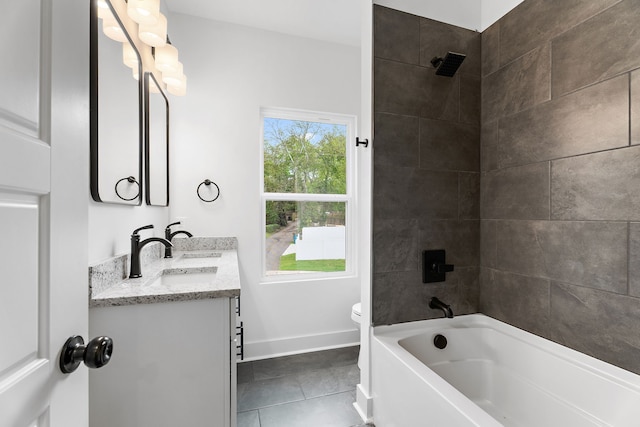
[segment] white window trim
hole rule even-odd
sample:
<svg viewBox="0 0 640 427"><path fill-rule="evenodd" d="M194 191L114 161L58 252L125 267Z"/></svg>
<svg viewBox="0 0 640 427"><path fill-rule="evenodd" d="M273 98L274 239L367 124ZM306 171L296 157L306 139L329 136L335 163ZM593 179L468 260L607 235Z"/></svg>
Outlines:
<svg viewBox="0 0 640 427"><path fill-rule="evenodd" d="M261 272L260 283L277 283L314 281L357 277L356 216L356 172L355 149L355 134L357 127L357 116L351 115L280 108L262 108L260 112L260 172L259 187L261 206L260 224L261 236ZM346 145L347 182L346 189L346 194L311 194L289 193L265 193L264 188L264 118L274 118L343 125L347 126ZM319 272L315 273L266 275L266 246L265 231L266 201L273 201L345 202L345 209L346 245L345 251L346 261L346 270L339 272Z"/></svg>

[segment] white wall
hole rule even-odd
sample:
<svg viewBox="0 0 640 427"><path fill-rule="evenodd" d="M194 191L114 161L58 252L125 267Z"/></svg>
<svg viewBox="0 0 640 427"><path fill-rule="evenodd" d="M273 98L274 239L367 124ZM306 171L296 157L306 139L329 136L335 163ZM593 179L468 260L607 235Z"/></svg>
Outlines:
<svg viewBox="0 0 640 427"><path fill-rule="evenodd" d="M374 3L405 12L477 31L483 31L524 0L458 0L436 1L412 0L374 0Z"/></svg>
<svg viewBox="0 0 640 427"><path fill-rule="evenodd" d="M413 0L374 0L375 3L383 6L439 21L473 30L480 30L481 0L457 0L435 1Z"/></svg>
<svg viewBox="0 0 640 427"><path fill-rule="evenodd" d="M357 115L360 107L360 53L359 48L301 38L173 13L169 23L172 42L178 47L188 80L187 96L171 99L172 176L171 181L171 219L182 219L186 229L199 236L237 236L239 240L239 257L242 285L242 317L245 323L246 357L254 358L357 342L358 334L350 319L351 305L360 300L360 285L356 278L337 280L319 280L294 283L259 283L261 266L261 237L264 232L260 201L260 107L282 107ZM220 185L221 195L215 203L203 203L196 197L195 188L207 177Z"/></svg>
<svg viewBox="0 0 640 427"><path fill-rule="evenodd" d="M143 205L137 207L97 203L90 199L89 204L89 266L111 257L130 252L130 236L133 230L147 224L154 224L155 229L141 232L142 239L153 236L164 237L164 228L168 223L168 208L163 208Z"/></svg>
<svg viewBox="0 0 640 427"><path fill-rule="evenodd" d="M522 2L524 0L482 0L482 4L480 29L482 32Z"/></svg>

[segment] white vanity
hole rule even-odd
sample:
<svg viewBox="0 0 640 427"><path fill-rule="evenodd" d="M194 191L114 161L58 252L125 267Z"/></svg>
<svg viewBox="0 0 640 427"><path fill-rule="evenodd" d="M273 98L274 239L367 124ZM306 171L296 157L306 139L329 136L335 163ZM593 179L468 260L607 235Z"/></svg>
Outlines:
<svg viewBox="0 0 640 427"><path fill-rule="evenodd" d="M152 255L142 267L143 278L122 280L122 274L129 270L122 259L113 259L90 268L91 288L89 319L91 336L107 335L114 340L114 349L110 363L102 369L90 371L90 426L95 427L138 427L191 426L236 427L236 299L240 294L236 239L195 238L191 239L175 239L177 250L172 259L159 259L155 257L156 248L150 248ZM119 276L119 283L112 283Z"/></svg>

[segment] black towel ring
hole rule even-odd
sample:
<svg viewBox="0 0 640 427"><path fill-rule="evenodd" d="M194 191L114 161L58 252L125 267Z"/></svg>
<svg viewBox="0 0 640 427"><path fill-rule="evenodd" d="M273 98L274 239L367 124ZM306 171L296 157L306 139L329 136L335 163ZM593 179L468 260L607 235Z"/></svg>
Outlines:
<svg viewBox="0 0 640 427"><path fill-rule="evenodd" d="M220 194L220 189L218 185L214 182L208 179L206 179L201 183L199 184L196 191L198 196L203 202L207 202L208 203L213 202L219 198ZM204 185L209 186L213 184L216 188L217 190L217 194L213 199L209 200L204 199L200 194L200 189L202 185Z"/></svg>
<svg viewBox="0 0 640 427"><path fill-rule="evenodd" d="M138 181L133 176L129 176L121 179L116 182L115 187L115 191L118 197L126 201L131 201L139 197L140 193L140 185ZM123 181L126 181L132 184L135 183L138 187L138 192L134 197L130 198L126 198L120 195L118 191L118 184Z"/></svg>

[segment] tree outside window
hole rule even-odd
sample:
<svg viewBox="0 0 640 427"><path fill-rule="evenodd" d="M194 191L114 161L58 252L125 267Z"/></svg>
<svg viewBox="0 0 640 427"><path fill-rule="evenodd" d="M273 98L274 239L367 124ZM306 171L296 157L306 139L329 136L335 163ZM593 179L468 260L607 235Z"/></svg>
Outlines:
<svg viewBox="0 0 640 427"><path fill-rule="evenodd" d="M349 189L351 168L349 164L350 156L347 143L353 125L340 116L337 120L325 119L316 121L307 119L308 114L300 114L301 118L288 111L284 114L277 111L263 114L263 185L265 240L265 271L267 276L287 274L332 273L348 271L348 236L347 223L351 197Z"/></svg>

